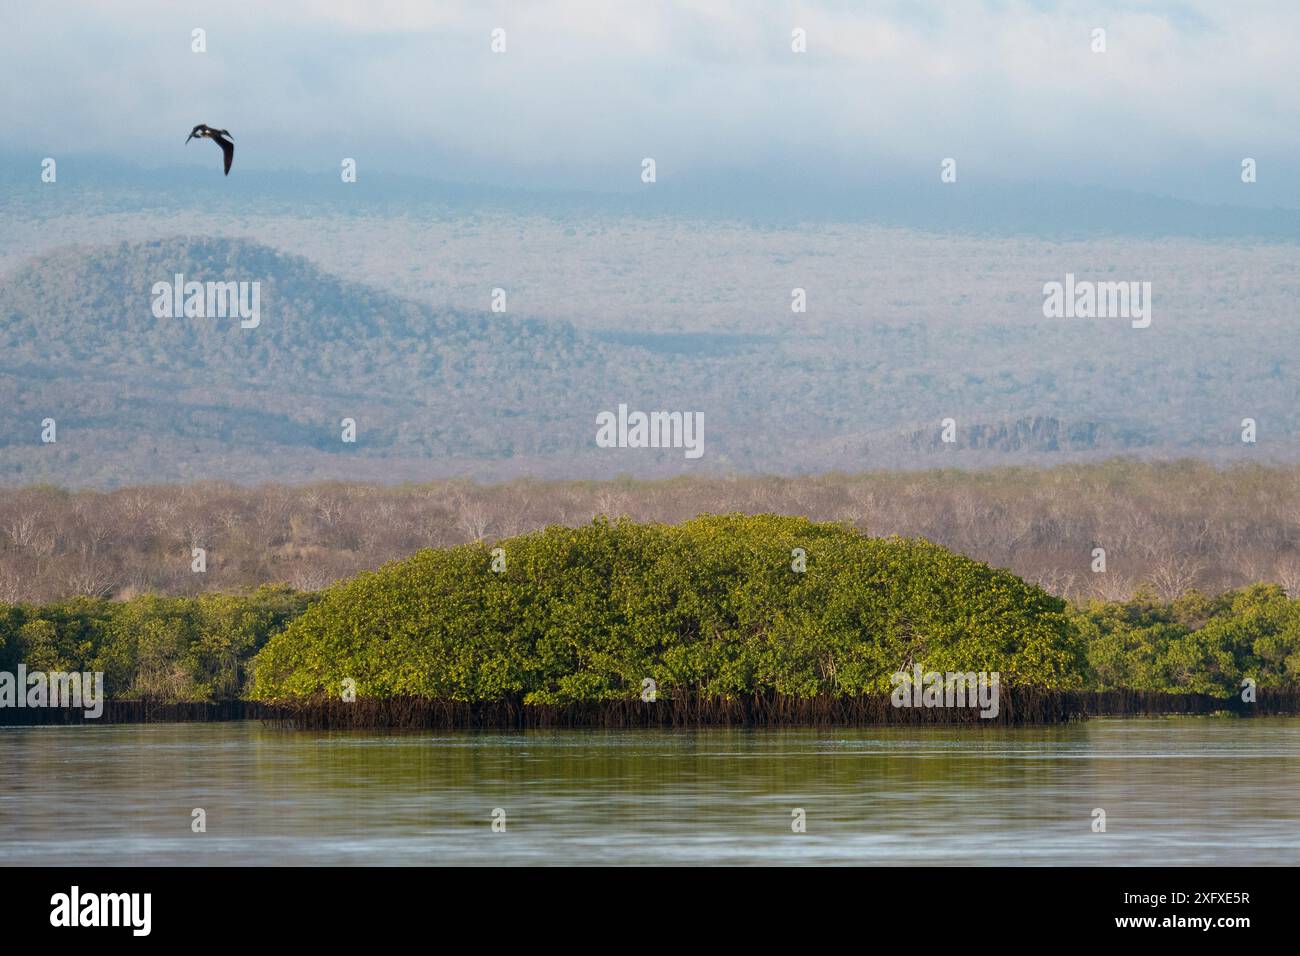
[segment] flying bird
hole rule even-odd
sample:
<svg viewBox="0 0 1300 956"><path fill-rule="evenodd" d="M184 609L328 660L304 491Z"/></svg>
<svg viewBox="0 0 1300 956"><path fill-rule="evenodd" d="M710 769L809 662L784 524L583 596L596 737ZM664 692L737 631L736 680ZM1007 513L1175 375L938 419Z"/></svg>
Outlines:
<svg viewBox="0 0 1300 956"><path fill-rule="evenodd" d="M234 145L229 131L215 129L205 124L199 124L194 127L186 141L187 144L192 138L209 138L216 142L222 149L224 158L224 173L228 176L232 164L234 152Z"/></svg>

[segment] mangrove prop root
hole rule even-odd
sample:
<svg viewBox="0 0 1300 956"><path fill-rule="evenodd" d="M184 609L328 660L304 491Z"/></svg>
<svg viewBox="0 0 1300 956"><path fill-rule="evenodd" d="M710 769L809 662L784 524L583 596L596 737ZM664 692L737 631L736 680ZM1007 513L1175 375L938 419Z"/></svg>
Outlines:
<svg viewBox="0 0 1300 956"><path fill-rule="evenodd" d="M492 729L569 728L810 727L893 725L956 725L1001 726L1057 724L1103 716L1205 715L1225 712L1241 716L1300 715L1300 690L1260 690L1256 703L1207 695L1118 690L1093 692L1051 691L1028 687L1002 687L996 717L982 718L978 708L894 708L889 695L791 697L773 693L723 699L679 692L650 703L637 699L545 705L525 704L519 699L473 702L406 697L342 699L317 697L271 702L228 700L213 702L167 702L143 700L107 700L100 718L87 718L81 708L0 708L0 725L50 725L88 723L133 723L256 720L306 730L361 729Z"/></svg>

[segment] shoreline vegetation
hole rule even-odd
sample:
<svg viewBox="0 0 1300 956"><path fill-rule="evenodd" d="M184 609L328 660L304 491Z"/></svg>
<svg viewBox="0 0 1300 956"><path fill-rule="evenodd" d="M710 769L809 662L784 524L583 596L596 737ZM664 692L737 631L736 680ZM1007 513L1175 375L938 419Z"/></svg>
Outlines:
<svg viewBox="0 0 1300 956"><path fill-rule="evenodd" d="M598 520L582 528L554 527L496 542L427 550L312 594L269 585L247 593L168 597L143 596L121 601L82 597L40 605L0 603L0 671L100 671L105 675L107 721L262 719L305 728L747 726L958 723L1052 723L1112 714L1300 714L1300 603L1275 584L1256 584L1210 597L1192 590L1169 602L1143 590L1128 601L1069 603L1012 574L919 539L867 537L851 526L778 515L702 516L677 525ZM991 721L966 708L895 708L890 703L891 675L919 666L926 671L1000 673L1002 706ZM52 708L4 708L0 724L73 722L81 717ZM1241 699L1247 681L1256 687L1256 703Z"/></svg>

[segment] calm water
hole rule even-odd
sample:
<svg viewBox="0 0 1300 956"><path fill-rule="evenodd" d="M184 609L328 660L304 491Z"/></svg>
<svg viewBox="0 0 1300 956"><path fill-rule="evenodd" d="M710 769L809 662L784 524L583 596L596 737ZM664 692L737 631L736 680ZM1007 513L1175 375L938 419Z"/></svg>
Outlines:
<svg viewBox="0 0 1300 956"><path fill-rule="evenodd" d="M1010 730L940 728L813 731L578 732L405 734L311 734L269 728L254 723L26 728L0 728L0 864L576 864L593 863L1300 864L1300 719L1174 719L1170 720L1098 720L1072 727ZM207 812L207 833L191 833L191 810ZM791 832L792 808L806 810L807 832ZM1092 810L1107 811L1107 833L1091 832ZM491 831L493 808L506 810L506 832Z"/></svg>

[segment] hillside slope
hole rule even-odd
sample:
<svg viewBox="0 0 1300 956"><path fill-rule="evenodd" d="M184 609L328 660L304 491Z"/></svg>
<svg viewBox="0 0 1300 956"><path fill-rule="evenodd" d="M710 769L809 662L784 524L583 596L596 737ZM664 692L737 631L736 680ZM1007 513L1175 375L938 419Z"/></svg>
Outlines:
<svg viewBox="0 0 1300 956"><path fill-rule="evenodd" d="M450 476L493 480L522 476L569 478L748 472L788 474L878 468L1042 464L1127 453L1150 457L1193 456L1219 461L1300 460L1292 341L1246 336L1201 314L1193 324L1174 315L1141 332L1110 320L1076 323L1047 320L1023 301L997 321L973 321L961 311L918 320L913 302L887 302L855 323L823 328L799 315L767 334L686 335L640 330L611 303L607 329L576 328L564 320L432 306L328 274L307 260L243 238L179 238L60 248L30 261L0 281L0 486L39 483L109 487L163 480L423 480ZM677 449L596 447L596 416L624 404L634 410L700 413L704 419L704 455L693 460ZM179 274L187 281L258 283L259 322L245 329L236 317L157 316L153 288ZM670 311L683 301L667 275L652 297ZM1238 425L1247 415L1258 420L1259 444L1242 444ZM41 443L42 421L57 420L57 443ZM341 441L343 419L357 422L356 443ZM943 440L941 422L955 420L955 442Z"/></svg>

